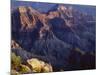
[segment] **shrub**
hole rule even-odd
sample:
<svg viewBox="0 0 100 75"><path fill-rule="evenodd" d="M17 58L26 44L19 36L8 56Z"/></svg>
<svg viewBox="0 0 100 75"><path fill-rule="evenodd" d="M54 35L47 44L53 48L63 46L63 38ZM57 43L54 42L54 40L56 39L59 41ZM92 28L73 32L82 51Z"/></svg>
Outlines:
<svg viewBox="0 0 100 75"><path fill-rule="evenodd" d="M53 70L51 65L39 60L35 58L33 58L26 61L29 63L27 64L31 65L33 73L34 72L52 72Z"/></svg>
<svg viewBox="0 0 100 75"><path fill-rule="evenodd" d="M28 66L21 64L19 70L20 73L27 73L31 72L31 70Z"/></svg>
<svg viewBox="0 0 100 75"><path fill-rule="evenodd" d="M20 56L16 56L15 53L11 53L11 65L12 69L16 69L20 66L21 62L21 57Z"/></svg>

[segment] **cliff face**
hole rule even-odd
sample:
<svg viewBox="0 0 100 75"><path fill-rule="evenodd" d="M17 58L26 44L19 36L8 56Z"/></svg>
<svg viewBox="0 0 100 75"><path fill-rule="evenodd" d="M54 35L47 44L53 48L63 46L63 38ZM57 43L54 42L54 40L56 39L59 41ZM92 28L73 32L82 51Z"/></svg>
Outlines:
<svg viewBox="0 0 100 75"><path fill-rule="evenodd" d="M73 9L73 7L69 6L70 7L66 7L63 5L59 5L56 9L52 11L52 10L47 13L42 13L31 7L29 7L21 6L14 10L13 11L11 15L12 21L12 39L13 39L18 43L20 44L23 49L25 49L25 53L22 49L22 51L18 50L17 51L19 51L19 55L16 51L16 49L13 51L18 54L16 55L22 56L25 60L24 54L20 54L24 52L26 55L27 59L30 58L34 57L35 56L30 56L31 54L35 54L40 57L37 58L42 58L42 60L45 60L52 65L55 70L55 71L63 69L66 70L71 70L72 66L71 65L75 66L74 67L74 69L79 69L79 65L77 64L81 62L74 62L74 64L72 63L73 61L71 60L81 59L81 55L83 55L87 52L95 52L95 18L91 15L86 14L78 11L78 10ZM16 43L12 41L12 48L18 48L20 46L16 44L14 44ZM44 59L41 57L42 55L44 58ZM75 67L76 64L78 67ZM78 49L78 50L76 49L77 47ZM74 58L71 57L73 56ZM28 55L27 53L28 51Z"/></svg>
<svg viewBox="0 0 100 75"><path fill-rule="evenodd" d="M31 29L35 27L36 21L36 20L35 17L34 19L35 15L32 15L31 11L33 10L29 7L30 8L20 7L19 6L20 19L22 27L21 26L22 31L24 29L28 30L26 29ZM28 12L29 12L29 13L28 14Z"/></svg>

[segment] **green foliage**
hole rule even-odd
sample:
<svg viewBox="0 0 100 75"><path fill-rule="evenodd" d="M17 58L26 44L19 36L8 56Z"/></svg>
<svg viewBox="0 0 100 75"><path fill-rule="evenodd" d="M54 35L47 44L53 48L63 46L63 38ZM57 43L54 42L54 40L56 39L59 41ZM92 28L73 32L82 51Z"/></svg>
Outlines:
<svg viewBox="0 0 100 75"><path fill-rule="evenodd" d="M11 70L11 75L19 75L19 73L24 74L24 73L37 72L39 73L44 72L52 72L53 70L51 65L46 63L42 61L37 59L37 58L28 59L27 62L28 65L23 65L21 61L21 57L20 56L16 56L15 53L11 53L11 65L12 69L11 67L12 72ZM29 64L31 66L31 70L29 66Z"/></svg>
<svg viewBox="0 0 100 75"><path fill-rule="evenodd" d="M21 57L20 56L16 56L15 53L11 53L11 63L12 69L16 69L20 66L21 62Z"/></svg>
<svg viewBox="0 0 100 75"><path fill-rule="evenodd" d="M27 73L31 72L31 70L28 66L24 65L21 64L19 70L20 73Z"/></svg>

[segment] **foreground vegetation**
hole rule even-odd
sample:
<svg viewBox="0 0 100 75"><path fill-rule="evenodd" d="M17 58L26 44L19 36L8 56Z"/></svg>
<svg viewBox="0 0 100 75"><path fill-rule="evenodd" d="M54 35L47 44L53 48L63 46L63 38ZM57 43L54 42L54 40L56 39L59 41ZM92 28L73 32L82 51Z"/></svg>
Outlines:
<svg viewBox="0 0 100 75"><path fill-rule="evenodd" d="M53 70L51 65L42 61L37 59L37 58L28 59L26 62L28 64L23 64L20 56L16 56L15 53L11 53L11 73L12 75L16 75L22 73L20 74L31 73L38 73L42 72L40 73L45 72L52 72Z"/></svg>

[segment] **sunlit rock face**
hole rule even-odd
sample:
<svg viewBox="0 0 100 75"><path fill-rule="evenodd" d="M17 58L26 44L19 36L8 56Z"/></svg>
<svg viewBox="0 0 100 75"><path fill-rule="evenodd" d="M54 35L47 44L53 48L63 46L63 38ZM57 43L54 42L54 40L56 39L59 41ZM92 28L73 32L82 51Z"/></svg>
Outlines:
<svg viewBox="0 0 100 75"><path fill-rule="evenodd" d="M13 40L11 40L11 48L15 49L16 48L20 48L21 49L20 45Z"/></svg>
<svg viewBox="0 0 100 75"><path fill-rule="evenodd" d="M45 62L50 63L49 67L52 66L53 70L53 71L68 70L87 69L91 68L95 68L95 40L96 42L95 37L95 26L96 21L94 16L87 13L81 12L80 11L75 9L71 6L66 6L58 4L60 5L56 6L54 10L49 10L49 11L44 13L37 10L31 7L27 6L19 6L18 8L14 9L11 15L12 21L12 39L14 39L19 45L17 45L13 40L12 43L12 51L18 55L21 56L23 61L30 59L35 58L41 59L43 61L47 61ZM18 48L20 44L21 48L23 49L18 49ZM88 65L92 63L90 62L94 62L93 63L92 65ZM88 59L88 62L84 62L87 61ZM48 69L48 67L45 68ZM51 9L53 9L52 7ZM86 58L86 60L84 59Z"/></svg>

